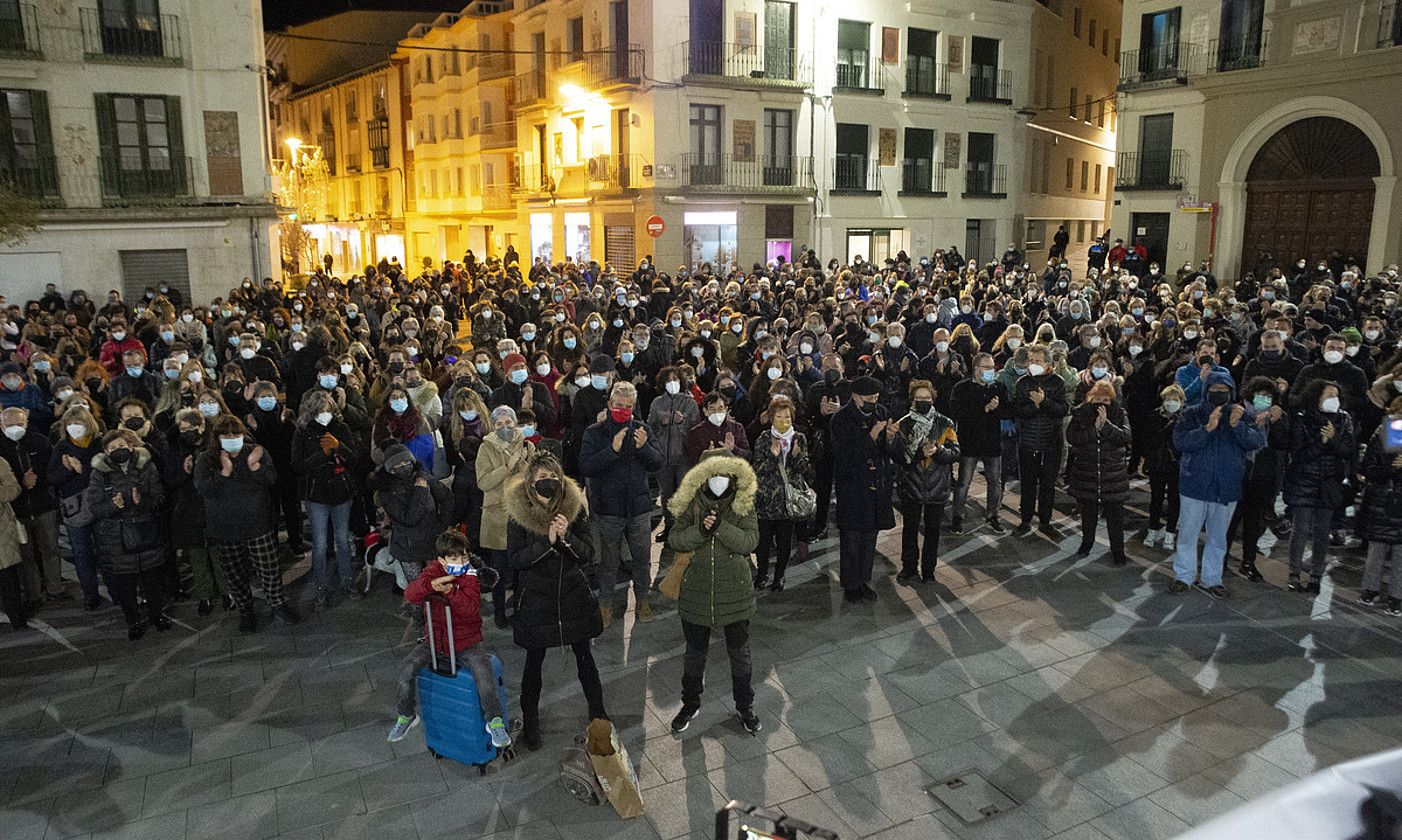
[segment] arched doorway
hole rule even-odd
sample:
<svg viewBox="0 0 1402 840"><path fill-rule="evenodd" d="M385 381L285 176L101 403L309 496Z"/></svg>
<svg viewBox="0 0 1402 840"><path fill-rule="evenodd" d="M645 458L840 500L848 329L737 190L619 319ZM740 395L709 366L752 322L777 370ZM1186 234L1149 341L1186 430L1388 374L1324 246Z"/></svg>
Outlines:
<svg viewBox="0 0 1402 840"><path fill-rule="evenodd" d="M1247 174L1247 207L1241 256L1246 266L1262 264L1261 255L1269 255L1273 264L1285 267L1300 257L1311 261L1327 257L1336 249L1366 265L1374 202L1374 178L1381 174L1377 150L1363 131L1343 119L1321 116L1297 120L1282 128L1263 145L1253 159Z"/></svg>

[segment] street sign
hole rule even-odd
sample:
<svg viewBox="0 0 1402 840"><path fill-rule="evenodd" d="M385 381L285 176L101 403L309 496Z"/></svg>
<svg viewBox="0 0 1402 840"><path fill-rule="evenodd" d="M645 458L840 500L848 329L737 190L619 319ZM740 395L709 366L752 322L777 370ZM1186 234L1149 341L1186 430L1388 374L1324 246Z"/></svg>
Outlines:
<svg viewBox="0 0 1402 840"><path fill-rule="evenodd" d="M663 219L657 215L652 215L646 222L646 229L649 236L655 238L660 237L663 233L665 229L665 224Z"/></svg>

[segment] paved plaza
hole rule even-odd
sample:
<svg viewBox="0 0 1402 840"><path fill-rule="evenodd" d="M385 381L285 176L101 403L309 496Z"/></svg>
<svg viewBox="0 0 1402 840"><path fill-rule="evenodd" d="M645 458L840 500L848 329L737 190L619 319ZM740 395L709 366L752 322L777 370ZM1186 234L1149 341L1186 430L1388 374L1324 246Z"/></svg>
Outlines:
<svg viewBox="0 0 1402 840"><path fill-rule="evenodd" d="M648 815L623 824L608 805L589 807L570 798L558 781L559 753L584 723L585 706L565 651L549 654L543 711L547 745L487 774L427 755L420 728L398 745L385 741L407 630L384 576L370 600L340 606L297 627L239 636L232 612L197 619L192 602L176 606L177 628L130 644L118 611L46 610L44 632L0 636L0 839L19 840L83 837L139 840L305 838L709 839L715 806L729 798L771 805L851 839L1148 840L1167 838L1326 765L1402 744L1401 624L1355 606L1360 565L1357 552L1345 552L1318 598L1284 592L1283 543L1261 564L1268 581L1255 585L1231 577L1232 599L1169 595L1166 555L1132 540L1128 568L1111 567L1103 541L1088 559L1074 556L1079 536L1063 517L1064 539L945 535L937 582L909 589L893 585L894 565L878 565L876 605L845 606L836 587L836 541L815 544L812 560L791 570L784 593L763 595L751 635L762 733L751 738L731 715L724 647L713 644L705 706L683 738L672 737L667 724L679 707L682 637L674 609L645 624L618 620L596 644L609 709L638 768ZM922 788L968 769L981 772L1021 804L980 824L967 826ZM523 654L491 626L487 638L503 656L514 703ZM886 557L898 556L898 530L880 542ZM1132 504L1127 527L1143 529L1143 512Z"/></svg>

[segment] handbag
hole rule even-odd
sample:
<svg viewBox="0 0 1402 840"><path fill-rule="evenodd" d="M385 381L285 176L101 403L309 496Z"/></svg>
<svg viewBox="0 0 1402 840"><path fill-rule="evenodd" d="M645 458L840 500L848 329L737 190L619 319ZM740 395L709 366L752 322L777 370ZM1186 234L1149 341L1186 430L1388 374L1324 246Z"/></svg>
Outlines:
<svg viewBox="0 0 1402 840"><path fill-rule="evenodd" d="M785 506L788 519L796 521L808 520L816 514L817 499L816 491L806 485L801 477L790 478L781 460L779 466L780 473L784 488Z"/></svg>
<svg viewBox="0 0 1402 840"><path fill-rule="evenodd" d="M673 562L667 573L657 587L659 592L669 599L674 601L679 600L681 582L692 558L692 552L680 552L675 554Z"/></svg>
<svg viewBox="0 0 1402 840"><path fill-rule="evenodd" d="M602 804L608 798L594 770L586 748L586 740L584 735L577 735L574 744L564 751L560 767L560 778L563 785L573 798L590 805Z"/></svg>
<svg viewBox="0 0 1402 840"><path fill-rule="evenodd" d="M82 528L91 524L93 520L91 511L84 501L84 494L80 492L67 497L60 499L60 505L63 523L69 527Z"/></svg>

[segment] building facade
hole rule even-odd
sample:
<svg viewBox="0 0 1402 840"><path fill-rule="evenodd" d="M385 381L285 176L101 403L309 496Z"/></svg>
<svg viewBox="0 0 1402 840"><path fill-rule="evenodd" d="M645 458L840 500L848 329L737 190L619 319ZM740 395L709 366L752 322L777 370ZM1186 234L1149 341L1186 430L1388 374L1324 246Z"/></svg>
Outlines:
<svg viewBox="0 0 1402 840"><path fill-rule="evenodd" d="M261 9L253 0L215 4L186 0L143 0L139 3L86 0L74 3L12 4L0 32L0 104L5 110L0 141L0 177L10 189L39 203L40 230L20 245L0 250L0 289L13 300L37 296L50 281L67 291L81 287L96 297L115 287L134 300L148 287L163 281L200 301L225 293L243 278L272 274L274 205L269 201Z"/></svg>
<svg viewBox="0 0 1402 840"><path fill-rule="evenodd" d="M1394 91L1402 89L1402 30L1392 2L1244 0L1175 3L1160 1L1128 3L1124 14L1114 228L1146 243L1152 258L1169 268L1208 258L1219 276L1230 277L1300 260L1322 260L1337 252L1371 269L1398 261L1402 237L1402 197L1396 192L1397 163L1402 157L1402 114Z"/></svg>

